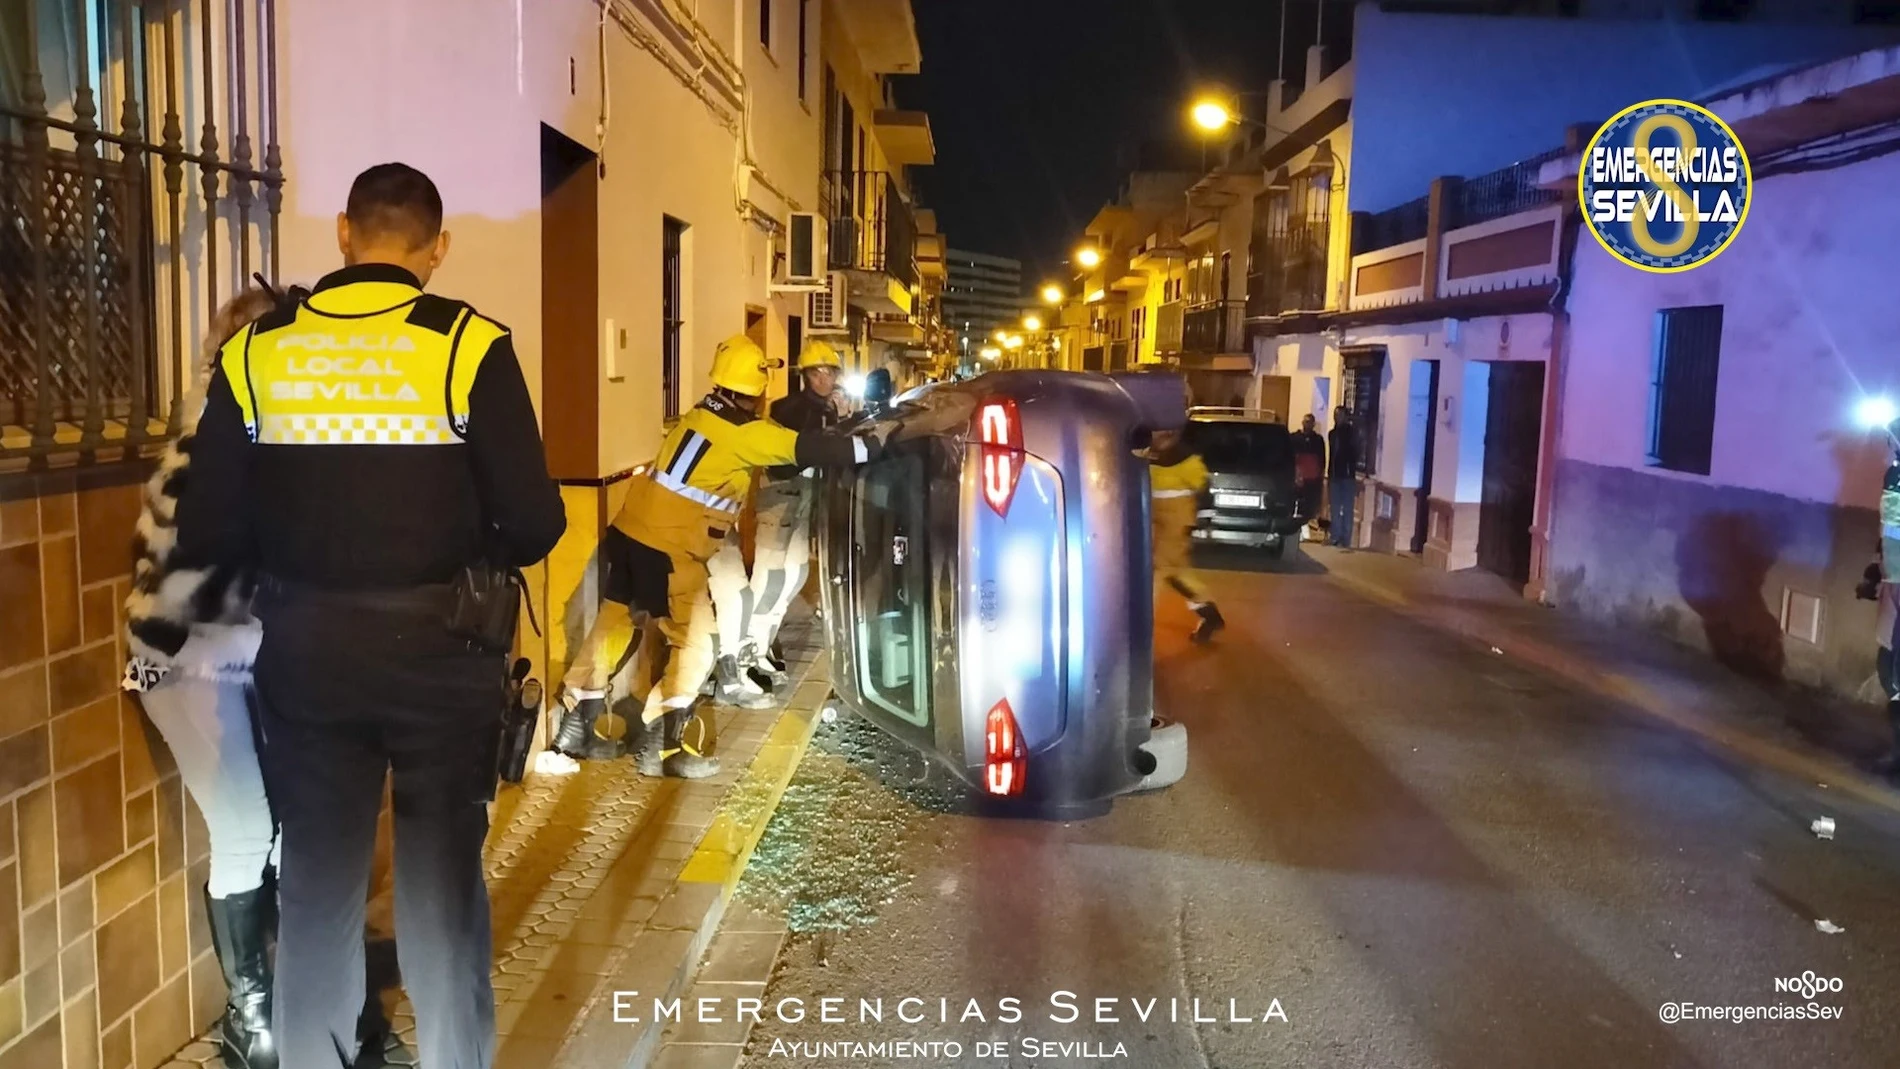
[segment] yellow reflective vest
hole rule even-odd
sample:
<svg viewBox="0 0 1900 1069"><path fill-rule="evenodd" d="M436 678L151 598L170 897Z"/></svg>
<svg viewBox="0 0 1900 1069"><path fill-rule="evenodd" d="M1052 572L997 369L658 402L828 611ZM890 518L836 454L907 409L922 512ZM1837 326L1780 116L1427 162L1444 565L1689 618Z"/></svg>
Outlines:
<svg viewBox="0 0 1900 1069"><path fill-rule="evenodd" d="M663 441L654 463L634 480L612 525L635 541L669 553L708 560L736 522L750 492L754 469L795 462L798 433L736 407L716 395L709 395L677 422Z"/></svg>
<svg viewBox="0 0 1900 1069"><path fill-rule="evenodd" d="M1171 530L1183 530L1195 524L1199 495L1208 484L1208 473L1202 458L1197 454L1190 453L1170 462L1152 461L1150 467L1152 506L1152 522L1156 527Z"/></svg>
<svg viewBox="0 0 1900 1069"><path fill-rule="evenodd" d="M457 301L426 294L405 282L359 281L317 292L298 305L265 315L232 338L221 351L220 362L253 442L270 445L459 445L468 425L469 395L482 359L506 329Z"/></svg>

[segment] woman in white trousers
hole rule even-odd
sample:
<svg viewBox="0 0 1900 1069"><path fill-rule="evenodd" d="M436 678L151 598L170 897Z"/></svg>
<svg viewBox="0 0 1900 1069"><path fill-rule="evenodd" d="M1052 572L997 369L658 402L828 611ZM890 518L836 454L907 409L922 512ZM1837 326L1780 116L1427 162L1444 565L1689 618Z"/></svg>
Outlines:
<svg viewBox="0 0 1900 1069"><path fill-rule="evenodd" d="M250 709L251 670L262 632L249 610L254 577L235 563L189 568L175 558L175 508L190 473L190 444L195 428L187 425L165 453L146 487L137 533L134 584L126 606L130 656L123 687L134 692L173 755L185 787L202 814L211 840L207 911L228 991L227 1010L219 1032L228 1069L276 1069L278 1058L270 1031L272 979L267 946L275 908L271 874L275 829L260 769ZM220 347L277 302L266 290L250 290L233 299L212 318L200 380L206 379ZM200 388L184 407L194 425L204 401Z"/></svg>

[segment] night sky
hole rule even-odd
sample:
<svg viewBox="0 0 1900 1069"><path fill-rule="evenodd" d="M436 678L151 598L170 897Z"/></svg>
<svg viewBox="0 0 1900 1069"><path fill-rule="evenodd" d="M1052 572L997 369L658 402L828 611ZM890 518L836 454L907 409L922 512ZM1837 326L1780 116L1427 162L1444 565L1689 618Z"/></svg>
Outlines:
<svg viewBox="0 0 1900 1069"><path fill-rule="evenodd" d="M951 246L1024 259L1025 286L1064 271L1061 262L1096 211L1114 196L1136 153L1150 159L1176 158L1199 168L1202 140L1185 122L1185 108L1198 86L1221 85L1234 90L1264 91L1274 77L1281 13L1281 0L913 0L923 52L923 73L896 81L900 103L928 112L936 142L937 164L916 170L923 205L934 209ZM1314 42L1319 0L1286 0L1289 70L1303 71L1304 49ZM1331 46L1344 49L1349 34L1350 1L1326 0L1325 34ZM1247 98L1248 114L1258 117L1265 106L1264 98Z"/></svg>

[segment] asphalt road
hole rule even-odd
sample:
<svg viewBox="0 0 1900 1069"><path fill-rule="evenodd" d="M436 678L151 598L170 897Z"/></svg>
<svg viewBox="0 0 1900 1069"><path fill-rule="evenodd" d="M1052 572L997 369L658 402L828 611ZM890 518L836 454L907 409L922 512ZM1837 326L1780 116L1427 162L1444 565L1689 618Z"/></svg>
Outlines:
<svg viewBox="0 0 1900 1069"><path fill-rule="evenodd" d="M1210 573L1231 627L1209 648L1188 645L1184 612L1163 606L1157 704L1190 727L1189 775L1165 793L1121 800L1107 817L1069 825L972 819L917 763L862 726L832 725L807 760L740 896L788 909L795 933L782 953L745 1065L1217 1066L1892 1066L1900 1055L1900 817L1845 803L1839 792L1736 763L1700 741L1362 600L1313 567L1307 571ZM861 1059L816 1055L796 1042L959 1042L962 1056ZM1824 1020L1661 1020L1664 1002L1723 1008L1809 1006L1840 1011ZM1812 997L1776 989L1776 980L1810 973L1840 986ZM808 1019L784 1024L768 1008L783 998L803 1000ZM860 1023L860 1000L883 1000L885 1021ZM1832 842L1809 831L1819 814L1838 821ZM1031 1049L1030 1040L1094 1044L1085 1049ZM977 1043L1000 1042L1007 1056L977 1057ZM819 1020L827 996L846 1023Z"/></svg>

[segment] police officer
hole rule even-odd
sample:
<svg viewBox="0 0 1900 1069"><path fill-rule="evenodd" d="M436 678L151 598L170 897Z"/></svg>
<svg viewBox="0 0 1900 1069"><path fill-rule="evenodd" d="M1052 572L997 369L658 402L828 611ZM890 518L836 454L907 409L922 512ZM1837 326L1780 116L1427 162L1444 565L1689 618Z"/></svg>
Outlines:
<svg viewBox="0 0 1900 1069"><path fill-rule="evenodd" d="M564 681L565 716L554 747L569 756L585 757L611 681L646 618L656 619L669 653L661 681L649 690L633 747L639 771L644 775L701 778L717 773L718 760L697 752L684 735L701 687L715 667L713 606L708 591L708 562L723 546L740 513L755 470L768 467L843 466L867 461L881 448L883 429L862 437L811 431L800 433L757 416L771 364L759 346L741 334L722 343L713 356L712 389L667 435L652 466L634 478L624 505L601 540L603 605Z"/></svg>
<svg viewBox="0 0 1900 1069"><path fill-rule="evenodd" d="M515 567L543 559L565 529L563 504L549 475L530 398L507 329L464 304L422 291L449 248L438 190L421 171L392 162L358 175L337 226L345 267L323 278L306 299L268 313L225 345L211 381L176 525L180 565L251 559L263 572L256 609L264 631L255 671L266 782L281 823L280 920L274 1012L283 1069L341 1069L355 1054L364 980L362 926L385 773L393 776L399 964L416 1013L421 1064L487 1069L495 1037L489 905L480 864L507 661L451 634L446 620L454 577L480 560Z"/></svg>

